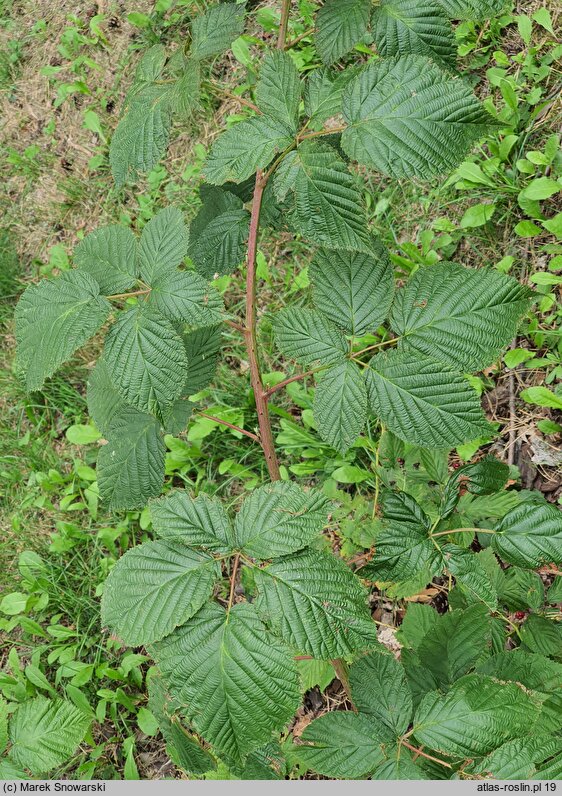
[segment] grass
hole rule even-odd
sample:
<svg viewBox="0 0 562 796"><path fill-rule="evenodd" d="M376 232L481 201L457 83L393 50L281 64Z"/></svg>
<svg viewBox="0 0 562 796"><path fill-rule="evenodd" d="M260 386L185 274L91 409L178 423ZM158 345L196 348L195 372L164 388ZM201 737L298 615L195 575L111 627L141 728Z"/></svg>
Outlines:
<svg viewBox="0 0 562 796"><path fill-rule="evenodd" d="M150 532L146 511L109 515L98 504L94 485L97 444L77 447L65 436L70 426L88 423L84 390L88 370L97 355L95 344L62 370L41 394L26 395L16 372L11 316L16 297L29 281L70 268L72 249L80 238L98 226L120 220L141 227L161 205L175 203L192 219L198 208L197 187L206 144L238 105L229 97L220 106L207 98L191 127L176 131L168 159L149 175L139 190L115 191L109 172L106 148L131 74L135 52L157 41L180 42L186 33L185 15L180 4L161 14L143 0L104 4L104 20L77 16L71 3L0 2L0 100L4 119L0 176L5 187L0 200L0 327L5 340L0 361L0 592L28 594L25 612L0 617L1 690L8 699L22 700L35 693L50 693L24 674L30 663L41 668L51 689L97 712L96 730L75 761L60 773L74 778L135 776L126 755L132 743L140 777L181 776L168 760L163 742L138 728L138 710L146 705L146 660L135 660L102 630L99 620L99 593L109 567L119 555ZM501 435L485 448L518 464L525 487L542 489L553 502L562 500L562 467L533 462L533 438L556 450L560 444L560 412L517 399L515 416L509 392L545 382L560 392L562 361L560 283L532 281L538 273L556 277L562 269L562 244L541 224L561 211L560 193L538 207L520 202L520 193L536 177L562 175L559 153L547 164L540 158L560 123L562 112L555 98L562 82L554 35L535 22L530 42L522 41L518 17L533 13L540 4L522 4L502 22L461 25L456 35L467 66L478 66L481 85L491 69L493 100L518 132L509 157L503 159L487 144L467 160L485 176L485 182L470 183L461 173L432 186L372 178L366 197L372 226L390 249L398 277L439 259L455 259L472 266L494 265L538 286L539 311L527 319L515 346L533 354L514 368L501 361L479 378L493 418L501 424ZM364 444L342 458L324 445L313 430L312 391L303 383L277 395L273 410L282 464L292 474L325 483L340 502L340 533L330 540L348 556L361 556L378 529L373 504L376 427L370 429ZM233 502L267 476L259 447L196 415L186 437L168 440L167 486L183 485L217 494ZM273 348L269 314L291 301L306 303L308 254L302 243L279 234L263 242L260 295L260 346L270 383L291 372ZM211 414L228 410L249 430L257 424L243 347L234 335L226 340L226 353L215 386L206 392L203 403ZM222 281L228 308L239 309L244 295L239 274ZM217 78L246 75L245 66L233 59L217 67ZM474 224L466 210L482 204L495 206L489 222ZM514 231L522 220L534 223L539 232L529 238ZM420 464L411 453L406 477L415 480ZM401 599L392 597L391 623L398 621ZM290 36L299 37L309 26L297 20ZM379 619L389 605L374 594ZM470 458L479 447L456 452L456 459ZM551 3L552 22L558 30L560 13ZM304 23L313 5L300 2ZM548 434L536 424L546 420L553 424ZM298 57L310 58L305 38ZM251 41L250 58L259 50ZM251 60L247 80L254 80Z"/></svg>

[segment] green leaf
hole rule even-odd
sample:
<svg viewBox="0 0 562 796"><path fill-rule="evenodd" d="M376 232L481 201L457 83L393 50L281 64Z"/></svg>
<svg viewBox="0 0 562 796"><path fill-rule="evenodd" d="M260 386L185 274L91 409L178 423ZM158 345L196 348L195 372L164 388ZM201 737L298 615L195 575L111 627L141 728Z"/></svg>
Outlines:
<svg viewBox="0 0 562 796"><path fill-rule="evenodd" d="M412 716L413 704L403 667L393 656L384 652L373 652L368 655L360 658L351 666L349 677L353 701L360 713L368 716L377 727L380 722L391 732L391 736L398 737L407 730Z"/></svg>
<svg viewBox="0 0 562 796"><path fill-rule="evenodd" d="M542 655L525 651L519 647L512 650L499 653L489 658L478 666L478 672L501 681L514 681L519 683L527 689L545 692L559 692L562 686L562 665Z"/></svg>
<svg viewBox="0 0 562 796"><path fill-rule="evenodd" d="M185 707L185 711L197 731L216 748L222 758L240 765L249 753L263 745L273 732L281 730L291 719L300 701L297 672L290 652L270 635L250 604L237 604L228 614L216 603L209 603L184 625L162 641L154 645L154 655L170 693Z"/></svg>
<svg viewBox="0 0 562 796"><path fill-rule="evenodd" d="M277 346L284 355L304 365L320 364L325 365L334 365L344 361L348 348L346 341L342 333L315 311L294 307L289 307L280 311L274 316L273 325Z"/></svg>
<svg viewBox="0 0 562 796"><path fill-rule="evenodd" d="M78 445L84 445L91 444L99 440L102 436L96 427L92 425L76 424L69 427L64 435L71 444Z"/></svg>
<svg viewBox="0 0 562 796"><path fill-rule="evenodd" d="M489 576L476 555L470 550L454 544L447 544L442 547L446 566L457 582L475 598L483 603L493 612L497 609L498 601L497 594Z"/></svg>
<svg viewBox="0 0 562 796"><path fill-rule="evenodd" d="M138 709L137 718L137 723L139 728L145 735L152 736L157 735L159 727L158 728L158 723L154 715L146 708L142 707Z"/></svg>
<svg viewBox="0 0 562 796"><path fill-rule="evenodd" d="M177 208L167 207L156 214L144 227L140 238L139 255L140 272L142 279L151 285L153 280L175 271L176 266L180 265L187 253L189 236L187 227L184 221L182 213Z"/></svg>
<svg viewBox="0 0 562 796"><path fill-rule="evenodd" d="M417 54L400 58L371 62L348 86L344 95L343 112L349 126L342 135L342 147L349 157L365 165L397 178L417 176L426 179L440 173L448 172L461 162L472 144L491 129L492 119L465 84L458 77L453 78L426 57Z"/></svg>
<svg viewBox="0 0 562 796"><path fill-rule="evenodd" d="M548 177L540 177L530 181L521 192L521 195L527 200L535 201L540 200L544 200L549 198L562 190L562 184Z"/></svg>
<svg viewBox="0 0 562 796"><path fill-rule="evenodd" d="M530 306L531 291L512 278L492 269L470 269L454 263L440 263L433 266L422 267L396 295L391 318L392 329L399 335L406 337L400 344L405 350L418 352L464 371L478 370L493 362L514 337L520 320Z"/></svg>
<svg viewBox="0 0 562 796"><path fill-rule="evenodd" d="M129 228L119 225L111 225L96 230L88 235L79 243L74 251L74 261L82 273L86 272L98 282L101 292L105 295L116 294L128 290L135 282L137 274L137 243L134 235Z"/></svg>
<svg viewBox="0 0 562 796"><path fill-rule="evenodd" d="M360 571L361 576L378 581L400 581L407 580L426 569L435 575L441 569L442 565L438 549L432 542L429 534L431 526L429 518L413 497L404 492L384 491L382 500L384 523L384 530L377 536L375 557Z"/></svg>
<svg viewBox="0 0 562 796"><path fill-rule="evenodd" d="M475 667L481 660L489 655L491 644L491 624L488 608L481 603L477 603L464 610L456 610L442 615L438 615L414 653L407 655L404 649L402 658L413 694L418 698L428 691L437 688L445 690Z"/></svg>
<svg viewBox="0 0 562 796"><path fill-rule="evenodd" d="M400 756L391 758L377 768L371 779L384 781L401 780L425 780L429 778L423 771L412 759L405 749L401 747Z"/></svg>
<svg viewBox="0 0 562 796"><path fill-rule="evenodd" d="M454 20L484 20L498 15L506 6L506 0L436 0L442 6L449 17Z"/></svg>
<svg viewBox="0 0 562 796"><path fill-rule="evenodd" d="M542 386L537 386L525 389L520 393L520 397L527 402L538 406L557 409L562 409L562 396L557 395L547 388Z"/></svg>
<svg viewBox="0 0 562 796"><path fill-rule="evenodd" d="M266 485L254 490L244 501L235 519L235 533L236 545L247 555L260 559L269 559L290 554L310 545L320 534L327 523L330 506L325 496L317 491L306 491L297 484L288 482L278 482Z"/></svg>
<svg viewBox="0 0 562 796"><path fill-rule="evenodd" d="M160 275L153 280L151 292L147 302L148 306L153 307L166 318L175 323L189 323L192 327L209 326L221 321L224 308L223 300L219 292L202 277L192 272L186 271L175 271Z"/></svg>
<svg viewBox="0 0 562 796"><path fill-rule="evenodd" d="M167 749L171 759L177 765L185 772L194 776L199 777L208 772L216 770L217 765L211 754L202 748L200 744L194 736L187 732L179 722L175 721L171 723L168 735L168 739Z"/></svg>
<svg viewBox="0 0 562 796"><path fill-rule="evenodd" d="M316 48L323 62L328 65L332 64L337 61L359 43L367 31L370 16L371 4L370 0L326 0L317 15L316 20L317 29L315 39Z"/></svg>
<svg viewBox="0 0 562 796"><path fill-rule="evenodd" d="M377 239L372 238L372 253L345 252L323 249L318 252L309 269L315 307L330 320L349 334L356 336L362 336L377 329L384 321L392 303L394 291L394 274L387 251Z"/></svg>
<svg viewBox="0 0 562 796"><path fill-rule="evenodd" d="M482 760L468 767L468 773L489 777L491 774L494 779L505 780L517 779L522 780L530 779L537 770L537 765L545 761L556 753L562 751L562 740L545 735L538 735L527 738L515 739L504 744L492 752Z"/></svg>
<svg viewBox="0 0 562 796"><path fill-rule="evenodd" d="M24 613L29 599L29 595L22 592L11 592L4 595L0 603L0 612L8 616L15 616L19 614Z"/></svg>
<svg viewBox="0 0 562 796"><path fill-rule="evenodd" d="M93 419L97 427L105 437L109 436L114 421L122 412L126 405L111 381L105 362L103 358L98 360L88 379L87 386L87 401L89 414Z"/></svg>
<svg viewBox="0 0 562 796"><path fill-rule="evenodd" d="M436 0L421 4L415 0L382 0L381 4L373 9L372 20L373 35L379 54L384 57L388 56L416 54L427 56L437 62L454 68L456 62L457 48L452 28L442 8Z"/></svg>
<svg viewBox="0 0 562 796"><path fill-rule="evenodd" d="M349 360L325 371L317 378L313 412L321 438L339 452L344 454L351 447L363 430L367 416L367 392L365 380L357 364Z"/></svg>
<svg viewBox="0 0 562 796"><path fill-rule="evenodd" d="M356 177L351 174L346 163L329 144L312 141L304 141L291 160L291 180L289 184L294 199L294 210L291 215L291 222L302 236L314 243L328 248L370 252L371 248L362 194Z"/></svg>
<svg viewBox="0 0 562 796"><path fill-rule="evenodd" d="M301 680L303 694L316 686L323 692L327 687L337 676L332 664L325 661L318 661L311 658L297 661L297 666Z"/></svg>
<svg viewBox="0 0 562 796"><path fill-rule="evenodd" d="M142 412L152 413L161 416L167 406L173 403L181 394L188 362L184 346L180 336L168 320L150 314L148 307L141 304L121 314L106 336L104 356L108 376L124 400Z"/></svg>
<svg viewBox="0 0 562 796"><path fill-rule="evenodd" d="M520 629L520 636L523 647L532 652L547 656L561 657L562 653L562 626L557 622L535 614L530 614ZM562 718L559 713L558 718L562 726Z"/></svg>
<svg viewBox="0 0 562 796"><path fill-rule="evenodd" d="M90 724L90 717L67 701L38 697L20 704L10 721L10 740L12 744L10 756L17 765L27 768L35 775L45 773L66 762L73 755L84 736Z"/></svg>
<svg viewBox="0 0 562 796"><path fill-rule="evenodd" d="M265 616L272 626L295 650L323 660L341 657L376 645L376 629L367 609L366 593L361 584L343 562L332 554L314 550L306 550L276 562L254 573L258 591L257 610Z"/></svg>
<svg viewBox="0 0 562 796"><path fill-rule="evenodd" d="M440 509L440 518L446 518L452 514L459 501L459 490L461 483L467 487L469 492L480 496L485 495L491 495L503 489L509 477L509 466L490 456L486 456L481 461L465 465L454 472L449 478L445 486Z"/></svg>
<svg viewBox="0 0 562 796"><path fill-rule="evenodd" d="M292 142L292 133L285 125L270 117L257 116L232 126L220 135L211 147L204 170L204 178L213 185L221 185L228 181L240 183L250 177L259 169L264 169L277 153L287 148Z"/></svg>
<svg viewBox="0 0 562 796"><path fill-rule="evenodd" d="M298 114L301 97L301 85L298 71L294 62L289 54L279 50L275 50L267 54L262 64L256 89L256 103L263 113L272 117L286 126L294 135L297 131Z"/></svg>
<svg viewBox="0 0 562 796"><path fill-rule="evenodd" d="M434 626L438 619L438 613L429 605L417 603L409 603L405 616L396 635L397 638L401 644L409 648L417 649L424 638Z"/></svg>
<svg viewBox="0 0 562 796"><path fill-rule="evenodd" d="M208 279L212 279L217 275L229 274L243 261L249 232L249 214L242 206L242 202L230 193L211 186L211 191L206 191L203 207L192 223L190 231L191 238L189 250L189 254L198 272Z"/></svg>
<svg viewBox="0 0 562 796"><path fill-rule="evenodd" d="M292 747L291 756L306 767L327 777L338 779L358 779L375 769L384 759L376 725L368 717L350 712L334 711L314 720L305 729L300 738L303 743Z"/></svg>
<svg viewBox="0 0 562 796"><path fill-rule="evenodd" d="M448 448L491 432L476 394L466 379L442 363L413 352L394 351L375 356L371 361L367 370L367 384L371 409L391 431L406 442L425 447Z"/></svg>
<svg viewBox="0 0 562 796"><path fill-rule="evenodd" d="M8 714L7 705L6 701L2 698L0 698L0 754L4 753L8 740L8 725L7 720Z"/></svg>
<svg viewBox="0 0 562 796"><path fill-rule="evenodd" d="M464 757L486 754L506 741L528 734L538 717L538 711L530 696L516 684L499 682L481 675L469 675L462 679L445 695L433 691L424 698L415 715L413 732L417 742L442 753Z"/></svg>
<svg viewBox="0 0 562 796"><path fill-rule="evenodd" d="M555 604L562 603L562 576L556 576L548 589L547 596L547 602L550 604Z"/></svg>
<svg viewBox="0 0 562 796"><path fill-rule="evenodd" d="M492 218L495 212L496 208L495 204L481 203L470 206L464 213L459 224L460 229L470 229L483 226Z"/></svg>
<svg viewBox="0 0 562 796"><path fill-rule="evenodd" d="M193 616L211 595L214 583L220 576L220 565L208 554L190 549L181 539L164 539L143 544L129 550L115 565L105 583L102 605L102 621L128 646L142 646L160 640Z"/></svg>
<svg viewBox="0 0 562 796"><path fill-rule="evenodd" d="M128 406L112 418L108 443L101 448L98 456L97 471L100 494L103 501L107 501L109 510L142 508L149 499L160 494L164 480L164 470L165 448L159 423L152 416L140 412Z"/></svg>
<svg viewBox="0 0 562 796"><path fill-rule="evenodd" d="M160 538L180 540L193 547L201 547L222 552L230 550L234 544L231 524L222 504L219 500L202 493L193 500L185 490L174 490L164 497L150 502L150 508L154 529Z"/></svg>
<svg viewBox="0 0 562 796"><path fill-rule="evenodd" d="M232 42L243 33L244 27L245 4L218 4L210 8L204 13L197 15L192 22L192 45L190 55L194 58L200 60L222 53L230 47Z"/></svg>
<svg viewBox="0 0 562 796"><path fill-rule="evenodd" d="M18 361L26 371L26 386L29 391L40 390L45 380L49 377L98 331L110 313L111 305L99 295L99 285L89 274L74 270L62 274L54 280L46 280L29 286L22 295L15 310L15 325Z"/></svg>
<svg viewBox="0 0 562 796"><path fill-rule="evenodd" d="M168 145L171 122L171 114L166 91L158 90L151 99L146 98L144 102L138 100L120 121L111 139L109 158L112 172L117 188L121 188L131 178L135 179L139 173L146 173L156 165L164 153Z"/></svg>
<svg viewBox="0 0 562 796"><path fill-rule="evenodd" d="M305 84L304 101L306 115L319 126L330 118L341 115L343 92L348 83L356 75L356 71L353 67L349 67L342 72L333 74L328 68L316 69L309 73Z"/></svg>
<svg viewBox="0 0 562 796"><path fill-rule="evenodd" d="M508 512L496 527L492 540L492 545L495 551L503 560L524 568L535 568L549 563L562 564L562 512L556 506L549 504L523 503Z"/></svg>
<svg viewBox="0 0 562 796"><path fill-rule="evenodd" d="M221 325L208 327L196 330L185 336L184 340L188 363L187 373L183 390L185 395L194 395L209 385L215 374L219 355L222 345Z"/></svg>
<svg viewBox="0 0 562 796"><path fill-rule="evenodd" d="M541 222L543 227L558 239L562 239L562 212L558 212L553 218Z"/></svg>

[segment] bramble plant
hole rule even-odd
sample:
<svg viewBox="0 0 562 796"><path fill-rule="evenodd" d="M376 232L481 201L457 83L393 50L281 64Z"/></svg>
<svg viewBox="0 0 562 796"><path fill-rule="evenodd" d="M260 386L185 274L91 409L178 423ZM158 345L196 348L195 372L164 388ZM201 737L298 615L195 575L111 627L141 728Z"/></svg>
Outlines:
<svg viewBox="0 0 562 796"><path fill-rule="evenodd" d="M422 6L410 0L325 0L317 14L314 39L318 60L300 75L287 34L291 2L282 0L277 45L264 56L251 100L235 94L248 117L219 134L206 159L199 212L188 229L179 210L169 207L156 214L137 235L120 225L98 228L77 245L73 269L27 288L16 309L18 360L29 390L35 390L110 320L102 355L88 381L88 410L107 442L100 450L96 469L101 498L111 510L149 507L156 539L131 548L116 564L105 583L101 620L126 646L147 647L159 670L150 681L150 704L175 763L193 776L217 776L218 762L238 777L283 777L287 763L337 778L558 778L562 763L560 688L560 627L550 620L544 596L530 604L535 611L521 629L506 616L511 578L535 587L533 568L562 563L562 520L559 510L536 495L505 490L511 468L491 456L447 474L447 452L457 445L495 434L467 375L489 366L507 348L533 301L533 291L500 271L445 262L420 267L397 286L389 255L368 228L361 175L370 169L393 178L427 179L453 171L477 140L503 127L456 72L456 45L451 20L483 18L501 12L503 0L430 0ZM194 405L189 399L211 383L223 345L223 324L243 336L259 427L252 431L230 425L262 449L271 482L251 491L232 518L219 499L176 489L159 499L165 481L165 435L186 430ZM335 508L324 492L282 479L268 408L276 392L310 375L315 378L314 418L321 440L341 454L360 444L367 421L378 430L373 515L382 514L375 544L355 571L331 549L322 531L332 525ZM245 3L218 3L193 17L189 45L169 55L159 43L143 54L111 144L110 163L118 188L152 168L165 153L173 119L191 114L212 60L244 32ZM312 306L287 306L271 318L277 348L304 369L271 387L264 386L257 335L257 254L261 228L286 229L315 248L310 271ZM447 615L413 603L398 633L403 646L400 663L379 643L364 580L405 597L445 574L452 584ZM303 659L338 674L353 710L332 712L312 722L297 741L285 732L301 702ZM245 316L230 316L213 281L245 263ZM396 473L415 450L429 478L416 493Z"/></svg>

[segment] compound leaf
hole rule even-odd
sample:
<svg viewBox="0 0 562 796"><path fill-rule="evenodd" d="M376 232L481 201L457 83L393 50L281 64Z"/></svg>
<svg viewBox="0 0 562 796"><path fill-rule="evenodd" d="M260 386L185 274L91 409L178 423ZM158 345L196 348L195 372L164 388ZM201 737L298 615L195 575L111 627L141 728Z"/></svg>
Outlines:
<svg viewBox="0 0 562 796"><path fill-rule="evenodd" d="M196 16L192 22L192 45L190 54L193 59L201 60L222 53L230 47L232 42L243 33L245 8L244 4L230 4L224 3L213 6L203 13Z"/></svg>
<svg viewBox="0 0 562 796"><path fill-rule="evenodd" d="M385 319L392 303L394 291L394 276L388 253L379 241L371 238L372 249L371 253L338 251L323 249L318 252L310 267L309 274L312 283L314 306L330 320L349 334L360 337L377 329Z"/></svg>
<svg viewBox="0 0 562 796"><path fill-rule="evenodd" d="M135 236L129 228L116 224L98 229L89 234L79 243L74 251L74 261L81 271L87 273L94 278L99 285L101 293L105 295L120 293L129 289L135 282L137 274L137 244Z"/></svg>
<svg viewBox="0 0 562 796"><path fill-rule="evenodd" d="M258 592L257 609L266 617L273 627L295 650L323 660L341 657L376 645L376 631L367 609L365 591L360 582L342 561L331 554L315 550L306 550L278 561L255 573Z"/></svg>
<svg viewBox="0 0 562 796"><path fill-rule="evenodd" d="M453 30L442 7L437 0L419 3L415 0L383 0L373 11L371 20L374 40L381 56L402 56L412 54L424 55L450 68L455 66L457 51L457 47Z"/></svg>
<svg viewBox="0 0 562 796"><path fill-rule="evenodd" d="M224 305L223 300L219 292L206 281L201 275L188 271L175 271L159 275L153 280L151 293L147 301L148 306L154 307L159 313L174 323L188 323L191 327L209 326L221 321Z"/></svg>
<svg viewBox="0 0 562 796"><path fill-rule="evenodd" d="M513 683L501 683L481 675L468 675L457 682L446 695L433 691L423 699L415 715L413 733L417 741L444 754L466 757L486 754L507 741L528 734L538 718L537 708L529 695L519 686Z"/></svg>
<svg viewBox="0 0 562 796"><path fill-rule="evenodd" d="M214 185L221 185L228 181L241 183L256 172L256 170L265 168L276 154L289 146L292 141L291 130L273 117L257 116L231 127L221 134L212 145L204 169L205 180Z"/></svg>
<svg viewBox="0 0 562 796"><path fill-rule="evenodd" d="M492 540L492 545L497 554L505 561L526 568L535 568L548 563L562 564L562 512L556 506L549 504L526 503L517 506L507 513L496 527Z"/></svg>
<svg viewBox="0 0 562 796"><path fill-rule="evenodd" d="M174 402L181 394L188 362L183 342L171 323L164 318L152 315L146 305L138 305L120 316L107 334L104 351L104 358L109 377L125 401L141 411L162 416L165 408Z"/></svg>
<svg viewBox="0 0 562 796"><path fill-rule="evenodd" d="M426 57L417 54L371 62L347 87L343 100L343 114L349 126L342 135L341 144L348 156L362 164L397 178L415 176L428 179L436 174L450 171L461 161L472 144L490 130L493 121L468 87L458 78L453 78Z"/></svg>
<svg viewBox="0 0 562 796"><path fill-rule="evenodd" d="M404 492L393 492L389 490L383 493L382 503L384 520L384 528L381 534L377 536L375 556L371 562L361 569L361 576L380 581L400 581L407 580L426 570L436 575L442 565L439 552L429 536L431 522L423 510L412 496Z"/></svg>
<svg viewBox="0 0 562 796"><path fill-rule="evenodd" d="M425 447L446 448L477 438L491 431L476 394L466 379L442 363L412 352L393 351L375 356L371 361L367 370L367 385L372 410L393 433L407 442Z"/></svg>
<svg viewBox="0 0 562 796"><path fill-rule="evenodd" d="M364 715L341 711L334 711L312 721L305 729L299 739L305 743L292 746L291 755L303 765L325 776L340 779L357 779L372 771L384 760L376 725Z"/></svg>
<svg viewBox="0 0 562 796"><path fill-rule="evenodd" d="M190 549L182 539L163 539L142 544L131 549L121 557L106 580L102 602L102 622L111 628L125 644L132 646L144 645L160 640L193 616L209 598L215 582L220 575L220 565L207 553Z"/></svg>
<svg viewBox="0 0 562 796"><path fill-rule="evenodd" d="M15 313L15 323L18 360L26 372L26 386L29 391L41 389L45 380L49 377L83 345L96 333L110 313L111 305L100 294L99 284L89 274L73 270L62 274L54 280L44 280L27 288L19 300Z"/></svg>
<svg viewBox="0 0 562 796"><path fill-rule="evenodd" d="M314 416L321 438L339 452L344 454L351 447L363 430L367 415L367 390L364 378L357 364L349 360L325 370L317 379L313 408Z"/></svg>
<svg viewBox="0 0 562 796"><path fill-rule="evenodd" d="M313 310L293 307L288 307L277 313L273 320L273 324L276 342L281 352L286 356L295 360L304 365L320 364L325 365L333 365L342 362L345 358L348 348L343 334L321 315Z"/></svg>
<svg viewBox="0 0 562 796"><path fill-rule="evenodd" d="M298 113L301 97L301 85L298 71L294 62L289 54L279 50L275 50L267 54L262 64L256 90L256 100L257 104L264 114L271 116L283 124L295 134L297 130Z"/></svg>
<svg viewBox="0 0 562 796"><path fill-rule="evenodd" d="M164 481L165 446L162 437L160 424L153 416L140 412L133 408L126 406L111 418L108 443L102 447L98 455L97 470L100 495L111 510L142 508L150 498L160 494Z"/></svg>
<svg viewBox="0 0 562 796"><path fill-rule="evenodd" d="M291 164L291 187L294 199L294 210L290 217L300 235L315 243L328 248L370 252L371 248L362 196L356 177L351 174L346 163L329 144L310 141L301 144Z"/></svg>
<svg viewBox="0 0 562 796"><path fill-rule="evenodd" d="M156 278L174 271L187 254L189 237L188 229L184 221L181 211L173 207L167 207L156 214L144 227L140 238L139 253L140 275L150 286Z"/></svg>
<svg viewBox="0 0 562 796"><path fill-rule="evenodd" d="M361 714L367 715L377 726L381 721L394 737L398 737L408 729L413 710L413 704L403 666L392 655L382 652L372 652L360 658L350 667L349 678L354 704Z"/></svg>
<svg viewBox="0 0 562 796"><path fill-rule="evenodd" d="M266 485L254 490L244 501L235 521L235 537L237 546L248 555L261 559L269 559L290 554L311 544L319 535L327 523L330 506L325 496L317 491L306 491L297 484L288 482L278 482Z"/></svg>
<svg viewBox="0 0 562 796"><path fill-rule="evenodd" d="M221 756L237 765L241 765L248 754L263 745L273 732L281 730L292 718L300 700L297 670L290 651L270 635L256 614L253 605L237 604L228 613L216 603L209 603L185 624L163 640L154 645L153 652L165 682L173 697L180 702L196 730L215 747Z"/></svg>
<svg viewBox="0 0 562 796"><path fill-rule="evenodd" d="M11 742L10 757L17 765L27 768L35 775L45 773L66 762L71 758L86 733L91 721L90 717L69 702L61 699L48 699L41 696L20 704L10 720L10 738Z"/></svg>
<svg viewBox="0 0 562 796"><path fill-rule="evenodd" d="M222 551L231 549L233 541L231 524L222 504L219 500L202 493L193 499L185 490L174 490L164 497L151 501L150 508L154 529L159 537L166 539L180 539L189 545Z"/></svg>
<svg viewBox="0 0 562 796"><path fill-rule="evenodd" d="M371 6L370 0L326 0L316 17L316 24L317 28L315 42L319 54L325 64L330 65L338 60L360 42L367 30L369 22Z"/></svg>
<svg viewBox="0 0 562 796"><path fill-rule="evenodd" d="M470 269L454 263L441 263L421 268L396 295L391 318L391 326L397 334L404 337L401 346L450 365L463 371L479 370L493 362L514 337L521 318L529 308L531 291L512 278L492 269Z"/></svg>

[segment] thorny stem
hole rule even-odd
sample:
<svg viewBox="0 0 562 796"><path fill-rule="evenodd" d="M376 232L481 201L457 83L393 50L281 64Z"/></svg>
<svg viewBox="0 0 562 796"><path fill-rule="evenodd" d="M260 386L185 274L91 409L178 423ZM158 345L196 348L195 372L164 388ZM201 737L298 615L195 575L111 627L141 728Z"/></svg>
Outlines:
<svg viewBox="0 0 562 796"><path fill-rule="evenodd" d="M216 417L203 412L199 412L198 415L212 421L225 426L242 434L250 438L259 443L261 442L259 436L242 428L238 426Z"/></svg>
<svg viewBox="0 0 562 796"><path fill-rule="evenodd" d="M227 612L230 612L233 604L235 588L236 580L237 573L240 560L240 554L237 554L234 559L232 570L230 578L230 589Z"/></svg>
<svg viewBox="0 0 562 796"><path fill-rule="evenodd" d="M282 4L280 24L279 32L278 34L277 49L281 50L285 50L286 42L290 10L291 4L291 0L283 0Z"/></svg>
<svg viewBox="0 0 562 796"><path fill-rule="evenodd" d="M355 705L352 698L351 689L346 664L340 659L333 659L331 662L337 675L337 676L341 683L346 694L346 696L351 705L353 712L358 713L357 707Z"/></svg>
<svg viewBox="0 0 562 796"><path fill-rule="evenodd" d="M269 397L275 393L275 392L279 391L291 383L303 380L308 377L324 369L325 366L310 370L304 373L296 375L282 381L266 390L266 396Z"/></svg>
<svg viewBox="0 0 562 796"><path fill-rule="evenodd" d="M285 49L290 49L304 39L310 36L314 33L315 28L310 28L298 36L294 39L290 41L285 44Z"/></svg>
<svg viewBox="0 0 562 796"><path fill-rule="evenodd" d="M415 747L402 739L400 743L404 746L418 755L430 760L450 769L452 768L452 765L447 762L428 754L424 752L419 748Z"/></svg>
<svg viewBox="0 0 562 796"><path fill-rule="evenodd" d="M109 300L120 300L138 296L147 295L151 292L151 288L140 290L132 292L126 293L117 294L105 297Z"/></svg>
<svg viewBox="0 0 562 796"><path fill-rule="evenodd" d="M260 442L265 456L269 474L272 481L280 480L280 471L275 449L269 413L268 398L262 380L257 350L256 327L256 258L260 216L265 184L261 170L257 172L252 207L247 254L246 301L246 314L244 335L249 362L251 383L254 393L260 433Z"/></svg>
<svg viewBox="0 0 562 796"><path fill-rule="evenodd" d="M398 337L399 338L394 338L372 345L361 350L353 354L353 358L355 359L363 354L371 351L377 349L390 345L397 342L397 341L402 338Z"/></svg>
<svg viewBox="0 0 562 796"><path fill-rule="evenodd" d="M449 530L431 534L432 538L454 534L469 532L474 532L493 535L496 534L496 531L487 529L477 528L461 528Z"/></svg>

